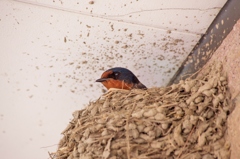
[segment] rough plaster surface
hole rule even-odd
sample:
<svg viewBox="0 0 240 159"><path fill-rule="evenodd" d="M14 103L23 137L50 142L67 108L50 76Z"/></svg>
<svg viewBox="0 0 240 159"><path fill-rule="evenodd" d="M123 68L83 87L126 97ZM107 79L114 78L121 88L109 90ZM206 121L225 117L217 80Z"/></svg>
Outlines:
<svg viewBox="0 0 240 159"><path fill-rule="evenodd" d="M235 106L235 108L230 116L228 120L228 129L227 138L231 144L231 159L235 159L240 158L240 129L239 125L240 117L240 39L240 19L235 25L233 29L215 53L207 65L214 61L220 61L223 63L223 67L224 71L226 71L228 77L228 81L229 89L231 93L231 97L233 102Z"/></svg>

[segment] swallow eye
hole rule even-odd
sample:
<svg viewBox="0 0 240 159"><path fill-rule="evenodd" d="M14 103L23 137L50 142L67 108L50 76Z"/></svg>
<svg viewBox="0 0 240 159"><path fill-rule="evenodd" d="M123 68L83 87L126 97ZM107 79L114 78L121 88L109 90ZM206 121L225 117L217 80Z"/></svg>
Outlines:
<svg viewBox="0 0 240 159"><path fill-rule="evenodd" d="M117 79L119 78L120 73L119 72L115 72L111 75L114 76L112 78L116 80Z"/></svg>
<svg viewBox="0 0 240 159"><path fill-rule="evenodd" d="M108 75L108 78L112 78L116 80L117 79L119 78L120 73L119 72L115 72L113 73Z"/></svg>

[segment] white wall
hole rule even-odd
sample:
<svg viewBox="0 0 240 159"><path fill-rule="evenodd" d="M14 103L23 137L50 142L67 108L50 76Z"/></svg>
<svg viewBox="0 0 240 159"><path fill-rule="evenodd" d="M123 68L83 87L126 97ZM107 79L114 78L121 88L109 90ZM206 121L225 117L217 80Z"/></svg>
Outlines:
<svg viewBox="0 0 240 159"><path fill-rule="evenodd" d="M216 2L187 0L183 2L172 0L167 2L163 0L150 2L146 0L142 1L112 1L108 0L96 1L92 4L88 1L74 0L69 1L65 0L59 1L39 0L19 1L1 0L0 5L0 103L0 150L1 158L16 159L14 158L35 159L48 158L48 151L55 151L62 131L71 119L71 113L76 110L81 109L90 101L98 98L102 93L103 86L95 82L101 75L104 70L117 66L126 67L133 71L145 85L149 87L166 85L197 42L226 0L220 0Z"/></svg>

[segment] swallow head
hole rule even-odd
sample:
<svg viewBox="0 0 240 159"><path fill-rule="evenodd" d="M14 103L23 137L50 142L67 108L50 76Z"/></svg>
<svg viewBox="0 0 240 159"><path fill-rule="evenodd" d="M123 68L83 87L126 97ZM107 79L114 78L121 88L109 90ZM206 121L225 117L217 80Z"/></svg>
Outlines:
<svg viewBox="0 0 240 159"><path fill-rule="evenodd" d="M108 89L112 88L125 89L129 90L134 88L139 89L147 89L145 85L143 85L133 73L129 70L125 68L117 67L113 68L112 68L106 71L102 74L101 78L96 80L96 82L100 82Z"/></svg>

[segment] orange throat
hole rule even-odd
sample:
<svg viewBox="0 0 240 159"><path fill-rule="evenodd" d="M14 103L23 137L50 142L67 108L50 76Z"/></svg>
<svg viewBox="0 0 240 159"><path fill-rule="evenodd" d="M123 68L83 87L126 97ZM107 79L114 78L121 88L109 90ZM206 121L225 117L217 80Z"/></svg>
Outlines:
<svg viewBox="0 0 240 159"><path fill-rule="evenodd" d="M111 79L109 79L107 80L102 82L103 85L108 89L112 88L123 89L129 90L132 89L133 85L134 84L130 84L123 81Z"/></svg>

